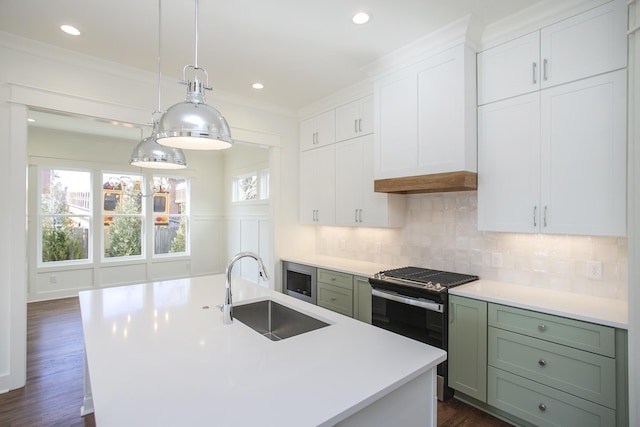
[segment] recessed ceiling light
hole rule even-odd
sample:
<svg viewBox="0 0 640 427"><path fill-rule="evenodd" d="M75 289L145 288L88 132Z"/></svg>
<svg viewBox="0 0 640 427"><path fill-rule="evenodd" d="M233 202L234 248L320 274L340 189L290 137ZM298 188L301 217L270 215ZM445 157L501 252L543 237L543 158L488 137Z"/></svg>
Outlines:
<svg viewBox="0 0 640 427"><path fill-rule="evenodd" d="M35 119L31 118L29 118L26 120L30 123L36 122L35 121Z"/></svg>
<svg viewBox="0 0 640 427"><path fill-rule="evenodd" d="M264 85L260 83L255 83L251 86L255 89L263 89L264 87Z"/></svg>
<svg viewBox="0 0 640 427"><path fill-rule="evenodd" d="M68 34L75 36L77 36L81 34L79 30L73 26L69 25L63 25L59 28L63 31Z"/></svg>
<svg viewBox="0 0 640 427"><path fill-rule="evenodd" d="M354 23L359 25L367 23L370 19L370 15L364 12L358 12L353 16L352 20Z"/></svg>

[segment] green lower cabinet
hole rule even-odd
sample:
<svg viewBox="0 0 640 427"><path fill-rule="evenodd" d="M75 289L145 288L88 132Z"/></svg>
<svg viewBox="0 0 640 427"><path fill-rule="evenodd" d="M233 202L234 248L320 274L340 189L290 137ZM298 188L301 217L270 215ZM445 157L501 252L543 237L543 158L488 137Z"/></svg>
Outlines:
<svg viewBox="0 0 640 427"><path fill-rule="evenodd" d="M370 324L371 322L371 288L367 277L357 276L350 274L326 269L318 268L317 281L317 305Z"/></svg>
<svg viewBox="0 0 640 427"><path fill-rule="evenodd" d="M540 427L576 426L585 427L608 427L616 425L616 414L614 410L530 380L493 367L488 366L488 394L487 403L492 406Z"/></svg>
<svg viewBox="0 0 640 427"><path fill-rule="evenodd" d="M320 306L345 315L351 317L353 316L353 295L351 290L346 290L344 288L322 283L317 283L317 304Z"/></svg>
<svg viewBox="0 0 640 427"><path fill-rule="evenodd" d="M629 381L628 372L628 333L626 330L616 329L616 412L617 421L615 426L622 427L627 427L629 424L629 400L628 385Z"/></svg>
<svg viewBox="0 0 640 427"><path fill-rule="evenodd" d="M448 349L448 386L464 394L482 402L486 402L487 336L487 302L463 297L449 295L449 326Z"/></svg>
<svg viewBox="0 0 640 427"><path fill-rule="evenodd" d="M616 400L616 386L615 359L573 348L492 327L488 329L488 365L532 380L610 408L615 410Z"/></svg>
<svg viewBox="0 0 640 427"><path fill-rule="evenodd" d="M353 318L353 277L351 274L318 268L317 273L317 305Z"/></svg>
<svg viewBox="0 0 640 427"><path fill-rule="evenodd" d="M488 307L487 398L486 402L489 406L536 426L628 426L628 391L627 334L624 330L508 306L490 303Z"/></svg>
<svg viewBox="0 0 640 427"><path fill-rule="evenodd" d="M371 286L369 283L368 278L359 276L354 276L353 279L354 303L353 316L358 320L371 324L372 320L371 318L372 308Z"/></svg>
<svg viewBox="0 0 640 427"><path fill-rule="evenodd" d="M615 328L581 321L498 304L489 304L488 321L490 326L547 341L613 358L615 354Z"/></svg>

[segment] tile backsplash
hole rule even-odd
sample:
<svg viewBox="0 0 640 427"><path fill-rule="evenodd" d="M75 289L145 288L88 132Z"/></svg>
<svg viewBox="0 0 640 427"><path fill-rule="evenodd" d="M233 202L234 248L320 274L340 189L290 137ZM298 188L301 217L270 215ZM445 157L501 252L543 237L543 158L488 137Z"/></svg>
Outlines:
<svg viewBox="0 0 640 427"><path fill-rule="evenodd" d="M412 265L477 275L481 278L623 300L627 300L627 239L623 237L601 237L483 232L477 230L477 192L456 192L450 193L408 195L405 227L399 229L332 227L316 227L316 253L320 254L397 266ZM602 278L598 280L588 277L587 270L592 260L602 265Z"/></svg>

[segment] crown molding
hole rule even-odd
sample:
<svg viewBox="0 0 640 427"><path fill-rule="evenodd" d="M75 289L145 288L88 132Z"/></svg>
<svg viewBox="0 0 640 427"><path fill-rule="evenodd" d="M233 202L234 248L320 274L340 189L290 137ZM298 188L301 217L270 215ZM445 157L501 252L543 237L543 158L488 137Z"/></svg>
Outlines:
<svg viewBox="0 0 640 427"><path fill-rule="evenodd" d="M342 89L326 97L316 101L300 109L298 113L298 119L303 120L314 115L327 111L373 94L373 82L368 79Z"/></svg>
<svg viewBox="0 0 640 427"><path fill-rule="evenodd" d="M544 0L520 11L485 27L478 51L479 52L540 29L585 11L609 2L610 0L565 0L561 1L553 0ZM623 2L627 0L613 0Z"/></svg>
<svg viewBox="0 0 640 427"><path fill-rule="evenodd" d="M391 53L384 56L362 68L362 71L369 75L372 79L378 79L402 68L413 65L447 49L465 43L476 51L485 25L471 14L466 16L451 23Z"/></svg>

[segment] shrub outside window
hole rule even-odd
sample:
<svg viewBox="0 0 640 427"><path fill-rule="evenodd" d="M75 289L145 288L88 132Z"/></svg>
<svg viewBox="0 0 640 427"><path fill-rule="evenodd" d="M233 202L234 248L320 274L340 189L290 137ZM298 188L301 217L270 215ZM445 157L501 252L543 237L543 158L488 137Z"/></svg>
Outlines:
<svg viewBox="0 0 640 427"><path fill-rule="evenodd" d="M39 214L40 238L39 262L44 263L50 263L67 261L88 262L91 258L91 246L90 241L92 217L91 196L91 173L87 171L44 168L40 170L40 205Z"/></svg>
<svg viewBox="0 0 640 427"><path fill-rule="evenodd" d="M188 181L183 178L160 176L154 176L152 184L153 194L152 212L154 220L154 255L177 254L185 254L189 253L188 231L189 218L188 206L189 190Z"/></svg>
<svg viewBox="0 0 640 427"><path fill-rule="evenodd" d="M129 257L143 256L143 248L142 241L144 216L142 208L142 201L140 183L143 178L139 175L130 175L107 173L102 174L102 198L103 233L104 258Z"/></svg>

